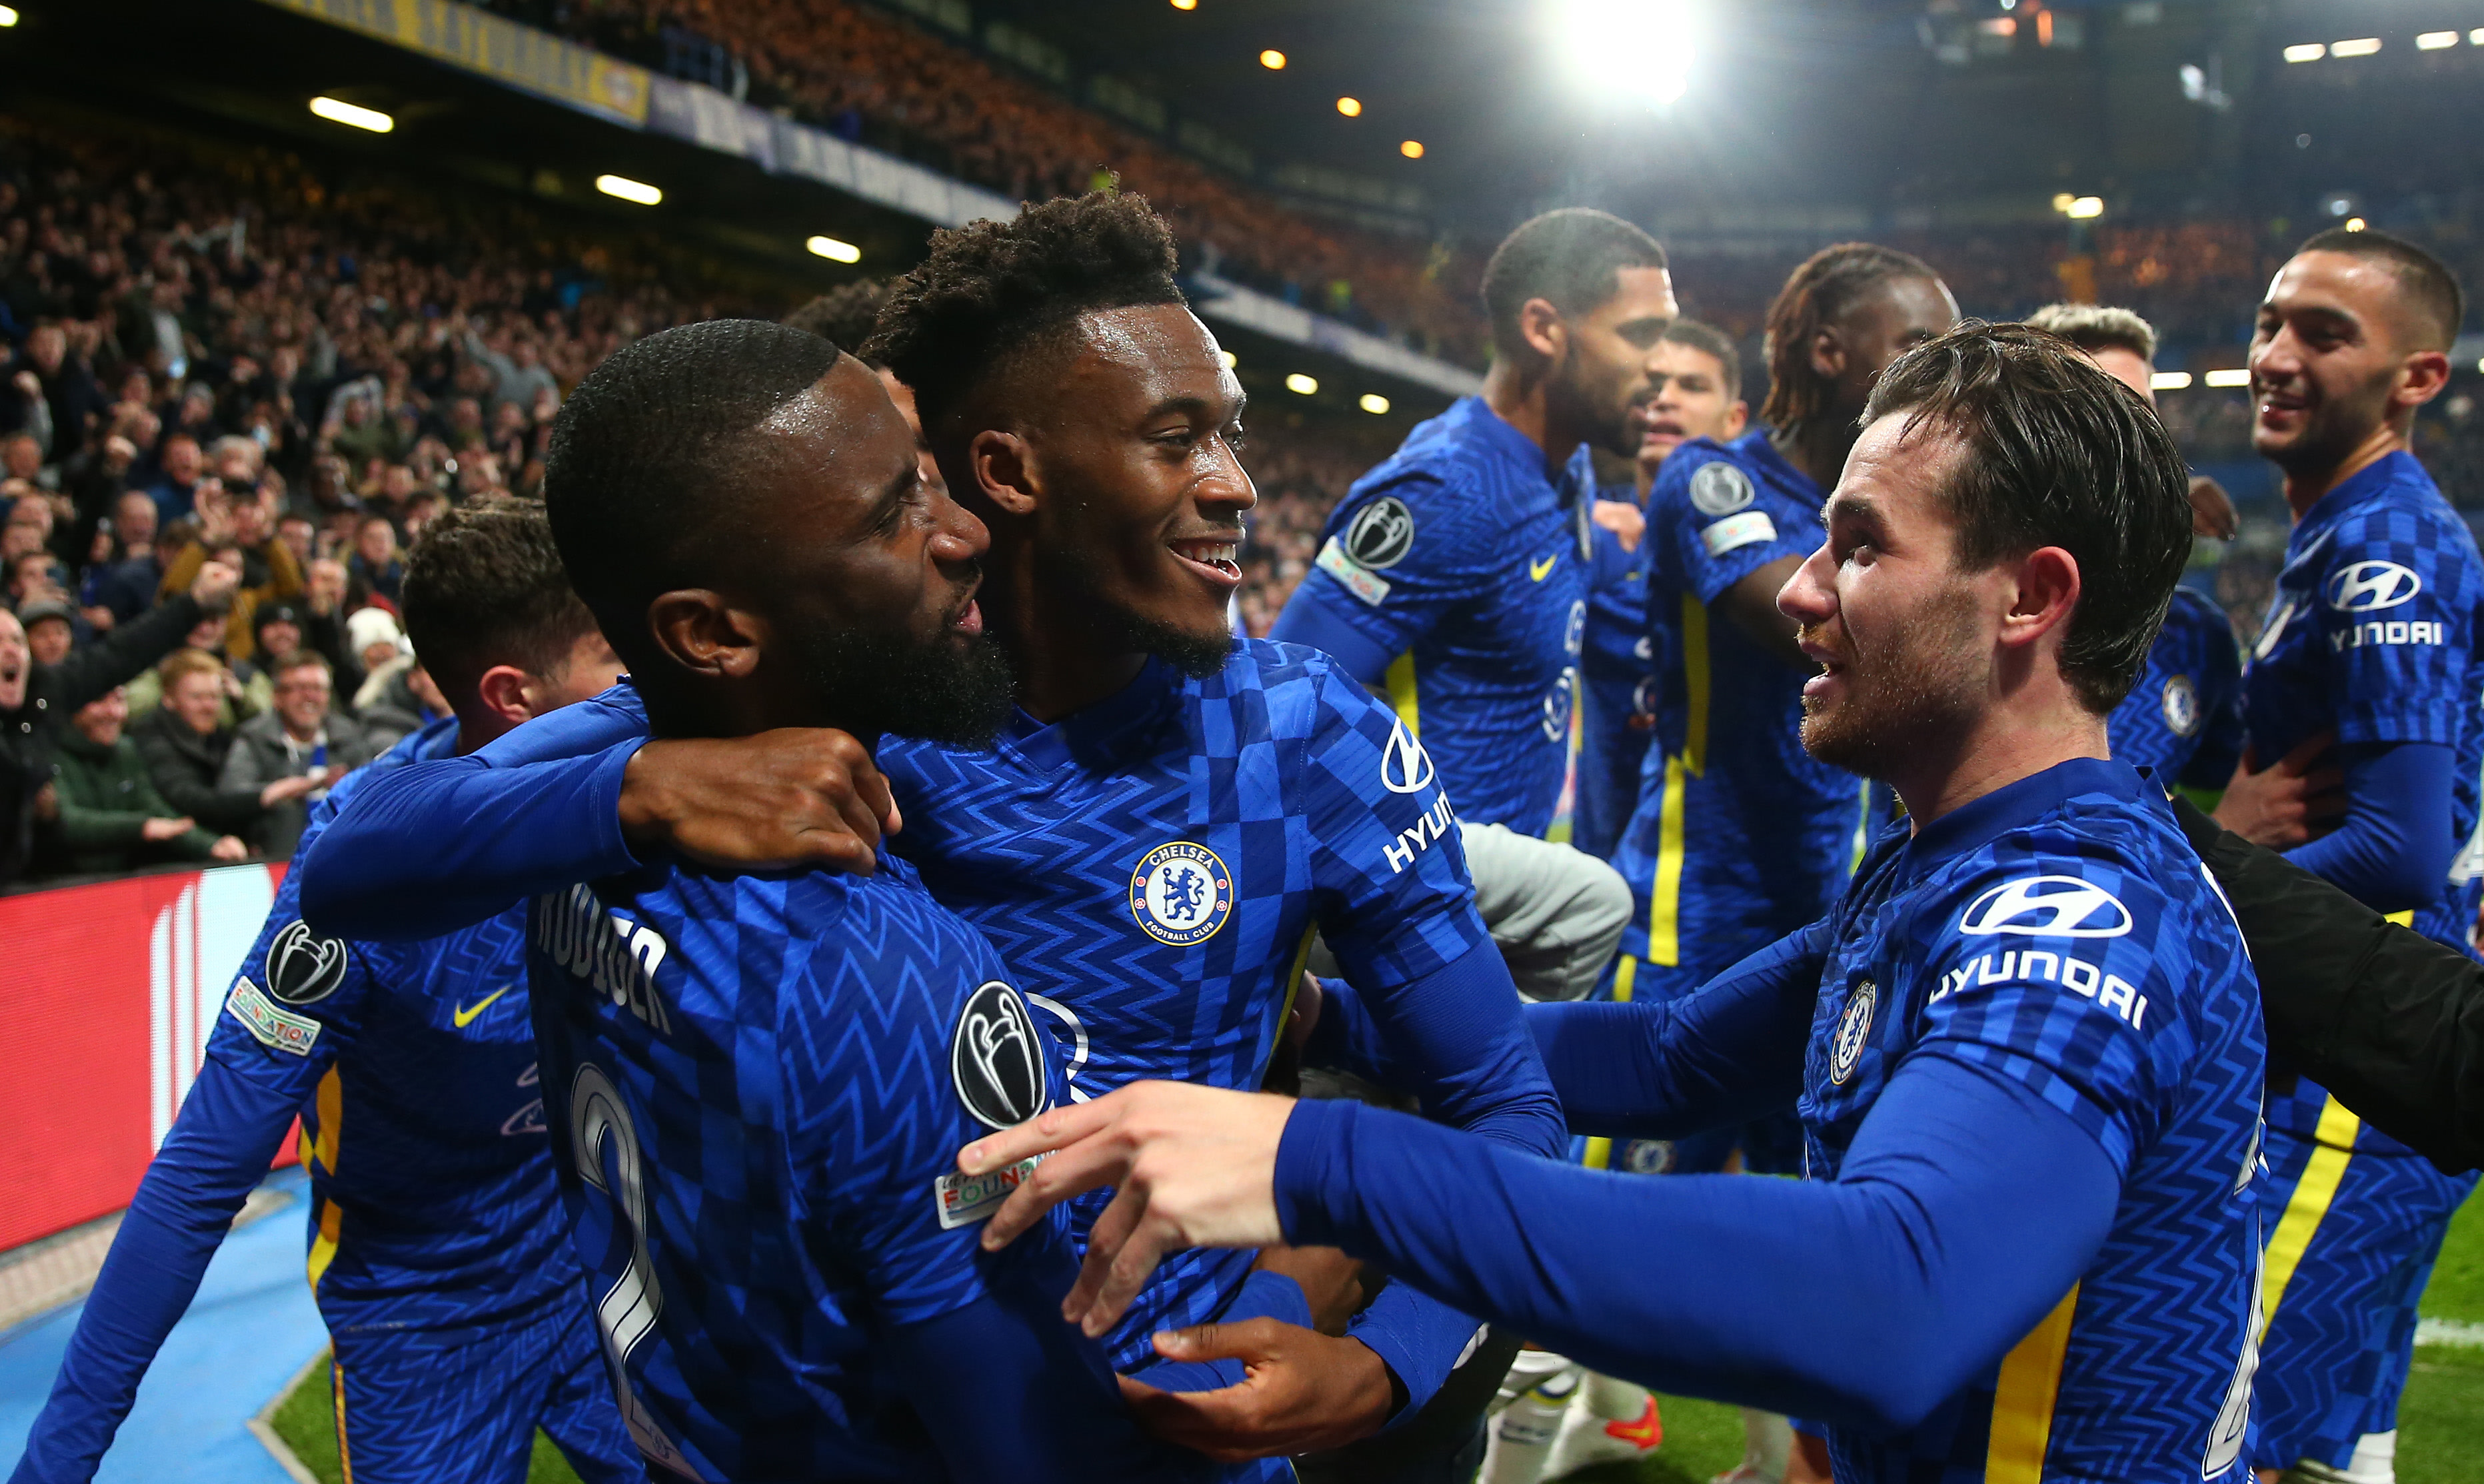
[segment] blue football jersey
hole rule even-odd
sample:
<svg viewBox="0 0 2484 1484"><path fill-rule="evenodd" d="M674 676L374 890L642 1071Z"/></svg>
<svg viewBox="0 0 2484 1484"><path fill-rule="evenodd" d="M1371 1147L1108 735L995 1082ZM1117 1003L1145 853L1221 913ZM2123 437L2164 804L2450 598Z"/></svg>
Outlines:
<svg viewBox="0 0 2484 1484"><path fill-rule="evenodd" d="M1749 953L1822 917L1850 875L1865 839L1867 795L1862 779L1811 758L1799 742L1800 691L1806 678L1710 609L1742 578L1784 556L1806 557L1825 540L1820 513L1826 495L1756 430L1727 445L1694 439L1667 457L1651 491L1644 556L1650 629L1668 624L1672 640L1657 691L1655 744L1644 764L1638 800L1613 862L1633 888L1637 909L1621 950L1636 961L1634 993L1687 993Z"/></svg>
<svg viewBox="0 0 2484 1484"><path fill-rule="evenodd" d="M2453 789L2438 818L2442 826L2466 845L2436 899L2413 912L2414 929L2471 955L2478 902L2478 772L2484 761L2484 656L2478 655L2479 610L2484 610L2484 561L2470 533L2414 456L2397 451L2329 491L2293 527L2267 622L2254 647L2243 684L2244 721L2249 741L2263 764L2281 758L2306 738L2332 729L2344 744L2417 741L2454 749ZM2315 1135L2326 1093L2306 1080L2270 1103L2271 1123L2306 1137ZM2411 1152L2365 1124L2355 1141L2357 1148L2394 1153Z"/></svg>
<svg viewBox="0 0 2484 1484"><path fill-rule="evenodd" d="M515 1317L547 1303L581 1299L580 1272L560 1219L524 975L524 911L516 908L464 931L415 943L375 943L321 937L299 921L298 872L288 874L212 1033L206 1054L256 1082L280 1088L302 1101L303 1155L312 1189L309 1279L332 1330L459 1327ZM452 753L458 733L452 716L407 737L369 769L384 769ZM305 848L370 774L352 772L311 811Z"/></svg>
<svg viewBox="0 0 2484 1484"><path fill-rule="evenodd" d="M1322 550L1290 603L1310 603L1393 659L1386 686L1398 714L1430 751L1449 796L1465 819L1541 836L1552 821L1566 774L1587 595L1587 490L1547 478L1544 450L1472 396L1417 427L1400 449L1355 483L1330 518Z"/></svg>
<svg viewBox="0 0 2484 1484"><path fill-rule="evenodd" d="M2131 691L2107 718L2111 756L2138 768L2147 768L2164 783L2221 791L2230 779L2242 750L2241 660L2229 621L2214 601L2191 588L2177 587L2158 636Z"/></svg>
<svg viewBox="0 0 2484 1484"><path fill-rule="evenodd" d="M2121 763L2076 759L1995 792L1923 827L1884 831L1832 914L1835 946L1823 969L1799 1101L1812 1174L1831 1178L1891 1076L1910 1056L1940 1055L2027 1087L2090 1133L2122 1175L2120 1204L2102 1246L2080 1280L1994 1368L1905 1434L1884 1438L1832 1434L1836 1476L1864 1484L1931 1484L1998 1478L2248 1481L2246 1436L2254 1354L2259 1219L2254 1179L2265 1057L2256 985L2236 923L2157 792Z"/></svg>
<svg viewBox="0 0 2484 1484"><path fill-rule="evenodd" d="M1351 981L1374 1005L1490 940L1474 908L1455 819L1422 743L1324 654L1297 646L1244 640L1219 675L1193 681L1156 661L1123 692L1047 726L1020 713L990 751L888 738L878 755L907 822L896 841L936 898L988 934L1071 1058L1066 1095L1081 1101L1138 1080L1164 1078L1243 1090L1260 1086L1314 928ZM1192 1250L1167 1258L1112 1336L1113 1363L1125 1371L1147 1360L1152 1332L1210 1320L1235 1293L1253 1259L1250 1253ZM1073 1205L1081 1241L1106 1198L1098 1192Z"/></svg>
<svg viewBox="0 0 2484 1484"><path fill-rule="evenodd" d="M988 1297L1053 1326L1073 1267L1066 1216L1057 1213L1000 1255L980 1251L980 1227L1033 1163L973 1181L955 1173L959 1147L1052 1106L1066 1074L1055 1039L981 934L934 903L909 866L885 856L870 877L812 872L729 877L670 865L539 898L531 904L527 962L556 1164L629 1428L657 1475L717 1480L931 1480L951 1476L898 1384L892 1333L930 1324ZM948 1385L1007 1384L958 1374Z"/></svg>
<svg viewBox="0 0 2484 1484"><path fill-rule="evenodd" d="M1669 655L1674 625L1670 616L1651 624L1647 606L1646 568L1649 550L1644 534L1635 550L1625 550L1617 534L1597 525L1591 531L1593 587L1590 591L1581 661L1581 725L1571 844L1587 852L1609 860L1617 848L1637 799L1640 773L1657 723L1657 686L1661 655ZM1597 499L1638 503L1634 487L1620 484L1600 491Z"/></svg>

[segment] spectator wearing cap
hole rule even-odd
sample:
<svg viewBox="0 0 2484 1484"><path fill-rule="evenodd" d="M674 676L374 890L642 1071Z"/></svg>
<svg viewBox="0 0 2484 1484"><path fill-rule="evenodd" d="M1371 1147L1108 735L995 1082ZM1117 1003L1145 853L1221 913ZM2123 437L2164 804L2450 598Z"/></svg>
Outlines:
<svg viewBox="0 0 2484 1484"><path fill-rule="evenodd" d="M63 737L53 764L58 811L52 828L61 870L79 875L118 872L169 861L239 861L249 854L243 840L230 834L220 836L200 828L195 820L178 814L157 790L136 743L125 734L126 699L117 686L73 713L71 732Z"/></svg>
<svg viewBox="0 0 2484 1484"><path fill-rule="evenodd" d="M0 614L0 885L23 876L32 849L39 795L52 779L52 765L71 714L122 684L177 647L190 631L230 603L239 574L220 562L202 567L190 589L54 665L35 662L22 627L14 613Z"/></svg>
<svg viewBox="0 0 2484 1484"><path fill-rule="evenodd" d="M236 660L250 660L256 654L252 618L260 604L302 598L305 591L304 576L289 548L276 535L277 503L272 494L229 495L215 479L202 480L197 493L199 534L169 566L162 583L167 591L180 586L209 553L230 547L240 553L243 580L230 616L226 651Z"/></svg>
<svg viewBox="0 0 2484 1484"><path fill-rule="evenodd" d="M410 653L402 629L395 615L383 607L371 607L356 610L345 620L346 643L355 680L354 688L356 694L366 682Z"/></svg>
<svg viewBox="0 0 2484 1484"><path fill-rule="evenodd" d="M43 596L20 606L16 614L35 663L56 665L66 661L72 649L76 638L74 610L66 601Z"/></svg>
<svg viewBox="0 0 2484 1484"><path fill-rule="evenodd" d="M163 697L160 706L128 726L155 787L176 813L192 817L207 829L248 837L275 806L306 796L321 785L305 775L278 778L256 789L226 790L219 785L236 734L229 714L241 687L218 656L197 648L183 648L165 660L156 672Z"/></svg>
<svg viewBox="0 0 2484 1484"><path fill-rule="evenodd" d="M308 777L315 786L303 796L274 804L246 837L256 853L289 859L307 823L309 810L334 782L377 755L361 722L333 710L334 683L330 661L312 651L298 650L279 657L269 664L274 702L271 711L243 722L238 728L217 786L227 792L256 791L284 777Z"/></svg>

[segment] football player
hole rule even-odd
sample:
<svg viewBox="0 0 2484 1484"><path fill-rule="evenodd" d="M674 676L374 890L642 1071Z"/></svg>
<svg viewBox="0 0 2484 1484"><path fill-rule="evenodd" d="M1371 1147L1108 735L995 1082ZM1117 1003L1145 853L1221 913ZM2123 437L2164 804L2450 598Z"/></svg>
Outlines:
<svg viewBox="0 0 2484 1484"><path fill-rule="evenodd" d="M2241 663L2230 622L2211 598L2188 586L2177 586L2146 667L2107 724L2113 756L2147 769L2168 786L2221 791L2239 760L2241 745ZM2156 407L2152 363L2157 337L2146 320L2126 309L2066 303L2045 306L2025 322L2071 341L2118 380ZM2191 481L2195 537L2230 540L2239 525L2231 499L2212 478L2194 474Z"/></svg>
<svg viewBox="0 0 2484 1484"><path fill-rule="evenodd" d="M300 922L297 873L288 875L211 1035L203 1065L121 1227L13 1482L88 1480L241 1203L261 1178L298 1112L310 1185L309 1279L335 1346L331 1380L339 1459L362 1484L524 1480L540 1426L589 1482L644 1478L614 1405L583 1278L560 1218L524 978L521 908L429 940L387 943L322 937ZM523 721L604 690L619 671L612 651L564 580L541 508L495 501L447 512L428 526L407 560L403 601L408 633L454 708L340 784L311 813L305 849L355 790L394 768L475 749Z"/></svg>
<svg viewBox="0 0 2484 1484"><path fill-rule="evenodd" d="M2190 545L2186 472L2164 425L2075 350L2026 327L1967 324L1900 359L1880 380L1828 511L1827 534L1782 597L1820 670L1804 692L1806 747L1894 785L1909 818L1882 833L1834 911L1685 999L1528 1007L1575 1129L1659 1136L1801 1099L1810 1179L1623 1179L1498 1149L1390 1110L1150 1083L1052 1114L961 1150L961 1170L986 1173L1054 1148L984 1230L990 1246L1077 1190L1117 1187L1066 1310L1100 1330L1166 1245L1332 1241L1413 1282L1637 1381L1824 1418L1839 1478L1941 1481L2102 1477L2144 1484L2245 1484L2254 1334L2255 1150L2263 1048L2255 987L2236 927L2157 788L2106 755L2104 719L2137 673Z"/></svg>
<svg viewBox="0 0 2484 1484"><path fill-rule="evenodd" d="M2242 695L2250 756L2216 811L2223 823L2433 938L2471 952L2479 888L2473 849L2484 730L2476 700L2484 686L2484 569L2472 535L2407 447L2416 409L2443 391L2464 301L2454 277L2422 249L2383 232L2336 229L2310 237L2276 275L2261 305L2251 354L2254 448L2278 466L2294 521L2270 614L2252 651ZM2267 1158L2276 1176L2263 1292L2266 1324L2256 1465L2265 1471L2384 1483L2392 1477L2396 1405L2411 1361L2416 1306L2451 1214L2474 1186L2475 1175L2446 1176L2405 1146L2365 1125L2314 1082L2288 1078L2271 1088ZM2315 840L2305 796L2323 773L2341 784L2343 819Z"/></svg>
<svg viewBox="0 0 2484 1484"><path fill-rule="evenodd" d="M1316 651L1233 638L1222 620L1251 485L1237 461L1242 391L1174 283L1172 236L1141 199L1124 193L1045 203L1014 219L947 233L895 292L871 351L912 390L940 471L994 531L983 609L1016 678L1018 708L991 748L890 738L878 754L907 823L899 843L932 893L992 937L1041 1014L1072 1046L1071 1098L1153 1075L1254 1089L1264 1079L1314 929L1389 1024L1402 1085L1435 1115L1531 1150L1552 1151L1563 1137L1505 967L1475 910L1453 819L1424 749L1386 707ZM1240 1320L1251 1256L1217 1251L1173 1262L1111 1343L1114 1365L1130 1371L1166 1353L1247 1387L1146 1401L1159 1426L1226 1454L1300 1452L1357 1441L1424 1458L1466 1445L1510 1347L1477 1344L1477 1323L1400 1285L1384 1290L1341 1336ZM361 818L383 829L399 814L392 850L356 861L320 908L359 921L411 891L435 908L608 876L646 848L698 832L704 813L753 809L745 781L769 739L720 760L693 749L638 747L647 723L625 690L596 707L608 730L525 734L462 769L435 769ZM1226 1349L1149 1336L1219 1319ZM1422 1415L1462 1367L1478 1380ZM806 845L759 847L759 859L806 858Z"/></svg>

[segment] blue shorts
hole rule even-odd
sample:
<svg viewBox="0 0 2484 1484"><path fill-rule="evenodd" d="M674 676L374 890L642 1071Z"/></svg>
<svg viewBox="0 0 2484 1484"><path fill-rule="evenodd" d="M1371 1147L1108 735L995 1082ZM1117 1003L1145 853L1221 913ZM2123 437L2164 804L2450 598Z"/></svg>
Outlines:
<svg viewBox="0 0 2484 1484"><path fill-rule="evenodd" d="M2283 1470L2305 1459L2342 1470L2363 1434L2391 1431L2411 1361L2419 1302L2452 1215L2476 1185L2476 1174L2444 1175L2419 1156L2339 1149L2284 1130L2269 1128L2264 1152L2273 1179L2263 1203L2263 1302L2267 1309L2254 1392L2254 1468ZM2305 1178L2316 1151L2325 1155L2310 1180Z"/></svg>
<svg viewBox="0 0 2484 1484"><path fill-rule="evenodd" d="M537 1428L549 1435L586 1484L644 1484L647 1469L624 1426L589 1304L582 1291L576 1302L557 1302L507 1323L449 1329L356 1329L330 1316L335 1347L332 1391L340 1459L350 1484L526 1484Z"/></svg>

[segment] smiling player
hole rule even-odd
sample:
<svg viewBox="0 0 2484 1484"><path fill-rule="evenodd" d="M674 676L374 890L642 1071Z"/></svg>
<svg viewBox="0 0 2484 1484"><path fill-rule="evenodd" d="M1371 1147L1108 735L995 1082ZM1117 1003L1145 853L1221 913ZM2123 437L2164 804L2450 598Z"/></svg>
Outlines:
<svg viewBox="0 0 2484 1484"><path fill-rule="evenodd" d="M2416 410L2444 390L2464 297L2449 271L2423 250L2383 232L2336 230L2310 237L2273 279L2252 345L2254 448L2280 468L2294 523L2272 607L2244 677L2245 724L2255 762L2308 759L2343 772L2344 821L2315 841L2266 806L2288 769L2236 771L2216 818L2238 834L2288 850L2289 859L2430 937L2470 953L2480 886L2474 856L2460 857L2478 828L2478 763L2484 763L2483 564L2470 532L2407 448ZM2271 1089L2267 1153L2282 1212L2271 1225L2264 1289L2267 1322L2256 1466L2383 1484L2392 1477L2396 1405L2411 1361L2416 1305L2451 1215L2476 1179L2444 1176L2409 1147L2366 1126L2314 1083L2284 1077Z"/></svg>

